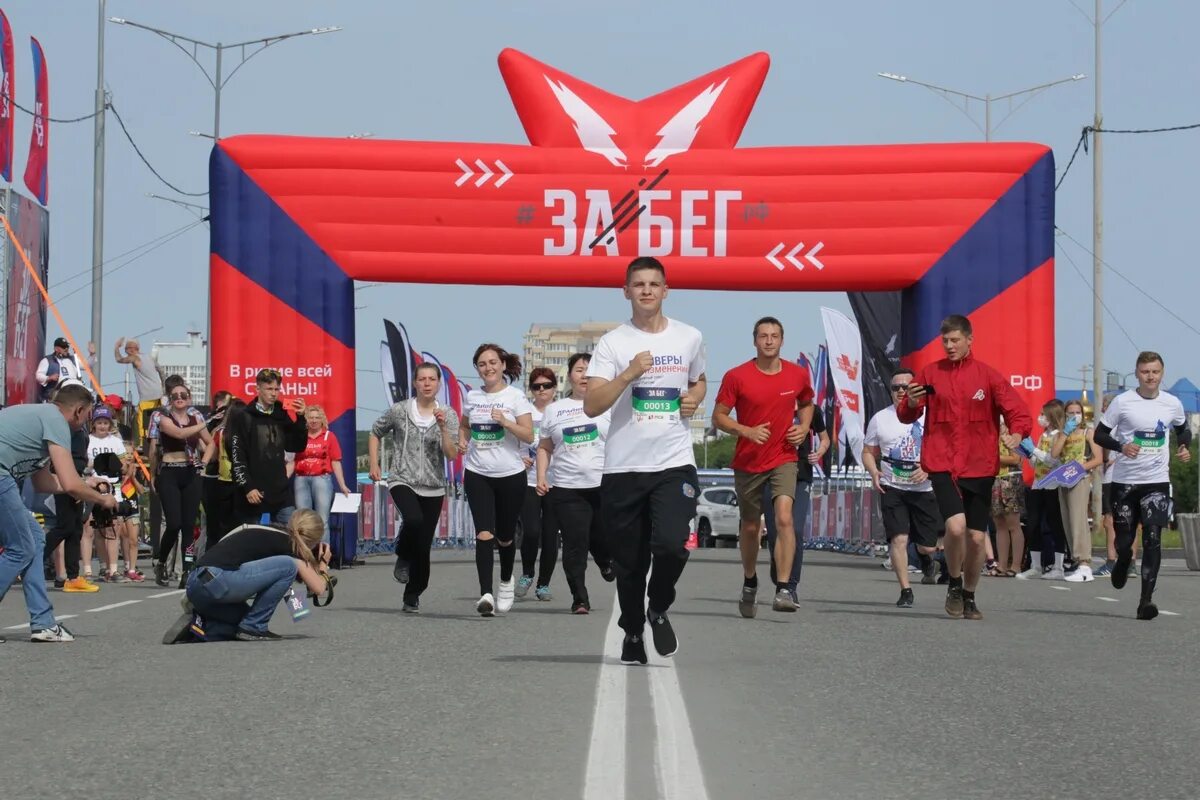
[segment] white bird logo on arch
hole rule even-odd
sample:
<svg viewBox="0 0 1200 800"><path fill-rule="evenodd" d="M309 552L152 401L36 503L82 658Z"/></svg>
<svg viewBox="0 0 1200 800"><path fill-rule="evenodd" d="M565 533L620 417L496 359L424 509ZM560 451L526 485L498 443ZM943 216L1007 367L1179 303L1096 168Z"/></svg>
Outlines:
<svg viewBox="0 0 1200 800"><path fill-rule="evenodd" d="M700 125L711 111L716 101L729 82L727 78L719 84L712 84L685 105L657 131L659 139L656 145L645 154L643 167L656 167L669 157L689 150L699 130ZM584 150L599 154L615 166L628 168L628 157L616 144L613 138L617 131L596 111L562 82L556 82L548 76L544 76L560 105L574 123L574 129Z"/></svg>

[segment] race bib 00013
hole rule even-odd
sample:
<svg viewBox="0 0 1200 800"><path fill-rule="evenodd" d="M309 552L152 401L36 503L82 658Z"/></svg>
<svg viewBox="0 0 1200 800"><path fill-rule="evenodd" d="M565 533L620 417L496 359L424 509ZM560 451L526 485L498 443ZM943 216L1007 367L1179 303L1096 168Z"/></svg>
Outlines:
<svg viewBox="0 0 1200 800"><path fill-rule="evenodd" d="M678 422L680 418L680 390L672 387L633 387L632 391L633 423L638 424L670 422Z"/></svg>

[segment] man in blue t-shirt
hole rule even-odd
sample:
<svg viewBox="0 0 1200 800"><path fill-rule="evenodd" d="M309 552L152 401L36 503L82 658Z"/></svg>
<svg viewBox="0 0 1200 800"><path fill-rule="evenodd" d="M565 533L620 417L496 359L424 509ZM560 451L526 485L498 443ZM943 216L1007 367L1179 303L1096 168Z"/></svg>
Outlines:
<svg viewBox="0 0 1200 800"><path fill-rule="evenodd" d="M0 557L0 601L20 575L30 620L31 640L42 642L70 642L74 637L66 628L56 622L47 593L42 563L45 540L44 531L22 501L20 482L29 477L38 492L65 492L80 500L115 510L117 499L114 495L100 493L86 485L75 470L70 450L71 430L82 428L91 411L94 402L90 391L79 383L58 388L51 403L42 405L26 404L0 410L0 544L4 549ZM53 466L55 474L49 473L48 464Z"/></svg>

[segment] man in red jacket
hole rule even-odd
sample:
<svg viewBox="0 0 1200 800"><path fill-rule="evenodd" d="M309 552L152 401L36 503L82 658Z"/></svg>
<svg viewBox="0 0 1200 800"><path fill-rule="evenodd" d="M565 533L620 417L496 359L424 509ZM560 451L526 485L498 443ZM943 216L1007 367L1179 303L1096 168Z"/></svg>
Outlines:
<svg viewBox="0 0 1200 800"><path fill-rule="evenodd" d="M945 554L950 580L945 608L950 617L978 620L983 618L975 602L975 592L985 559L985 539L990 510L992 482L999 469L999 418L1002 413L1009 430L1004 443L1014 451L1032 429L1032 418L1025 404L1001 373L971 356L973 337L970 321L962 315L951 315L943 321L940 329L946 358L922 368L896 411L901 422L913 423L925 412L925 428L921 459L922 469L929 475L945 526Z"/></svg>

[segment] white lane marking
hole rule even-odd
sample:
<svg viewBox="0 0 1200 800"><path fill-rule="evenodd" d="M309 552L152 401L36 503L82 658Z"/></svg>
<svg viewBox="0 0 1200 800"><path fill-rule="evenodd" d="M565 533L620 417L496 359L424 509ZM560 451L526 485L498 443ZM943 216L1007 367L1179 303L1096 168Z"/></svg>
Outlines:
<svg viewBox="0 0 1200 800"><path fill-rule="evenodd" d="M135 599L107 605L86 610L87 613L94 613L109 610L142 602L142 599Z"/></svg>
<svg viewBox="0 0 1200 800"><path fill-rule="evenodd" d="M153 599L157 598L175 596L184 593L185 590L180 589L151 595L146 599Z"/></svg>
<svg viewBox="0 0 1200 800"><path fill-rule="evenodd" d="M683 696L674 659L654 659L650 673L651 698L656 720L656 758L659 782L659 797L665 800L708 800L699 758Z"/></svg>
<svg viewBox="0 0 1200 800"><path fill-rule="evenodd" d="M1050 589L1062 591L1071 591L1070 587L1051 586Z"/></svg>
<svg viewBox="0 0 1200 800"><path fill-rule="evenodd" d="M71 614L64 614L55 616L56 623L64 620L76 618L79 615ZM31 627L29 623L23 623L21 624L7 627L3 630L18 630Z"/></svg>
<svg viewBox="0 0 1200 800"><path fill-rule="evenodd" d="M1096 599L1106 602L1112 602L1114 603L1119 602L1119 599L1110 597L1102 596L1097 596Z"/></svg>
<svg viewBox="0 0 1200 800"><path fill-rule="evenodd" d="M1174 612L1160 609L1160 614L1168 616L1180 616L1179 612Z"/></svg>
<svg viewBox="0 0 1200 800"><path fill-rule="evenodd" d="M618 627L619 605L615 592L612 598L612 610L606 630L603 657L598 680L585 776L583 800L625 800L627 775L626 768L626 679L628 667L619 662L624 632Z"/></svg>

